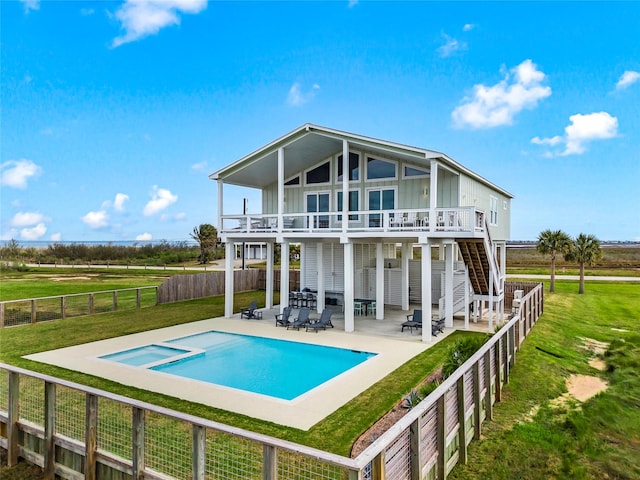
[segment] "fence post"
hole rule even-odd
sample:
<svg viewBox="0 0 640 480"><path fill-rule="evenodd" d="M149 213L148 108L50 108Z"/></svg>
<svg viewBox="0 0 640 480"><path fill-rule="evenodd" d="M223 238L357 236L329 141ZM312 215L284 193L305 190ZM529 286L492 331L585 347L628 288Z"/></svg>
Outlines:
<svg viewBox="0 0 640 480"><path fill-rule="evenodd" d="M205 466L206 442L206 428L193 424L192 436L193 438L192 446L193 472L192 476L193 480L205 480L206 467Z"/></svg>
<svg viewBox="0 0 640 480"><path fill-rule="evenodd" d="M137 288L136 291L136 307L139 309L141 305L141 292L140 288Z"/></svg>
<svg viewBox="0 0 640 480"><path fill-rule="evenodd" d="M56 418L56 383L45 382L45 408L44 412L45 416L44 428L45 432L44 459L44 475L47 480L55 480L55 445L54 441Z"/></svg>
<svg viewBox="0 0 640 480"><path fill-rule="evenodd" d="M493 418L492 400L491 381L491 354L490 356L491 349L488 349L485 353L484 357L485 359L484 365L485 385L485 419L492 420Z"/></svg>
<svg viewBox="0 0 640 480"><path fill-rule="evenodd" d="M442 480L446 478L446 463L445 453L446 447L445 443L446 439L445 437L446 419L447 413L446 411L445 392L437 399L437 449L438 453L437 462L437 479Z"/></svg>
<svg viewBox="0 0 640 480"><path fill-rule="evenodd" d="M144 478L145 462L145 426L146 414L145 410L137 407L133 407L132 412L132 476L133 480L141 480Z"/></svg>
<svg viewBox="0 0 640 480"><path fill-rule="evenodd" d="M86 420L85 431L85 480L97 480L96 469L97 432L98 422L98 397L95 395L87 393L86 398L85 416Z"/></svg>
<svg viewBox="0 0 640 480"><path fill-rule="evenodd" d="M502 342L503 338L501 336L495 344L494 359L496 363L495 374L495 398L496 402L501 402L502 376Z"/></svg>
<svg viewBox="0 0 640 480"><path fill-rule="evenodd" d="M19 430L18 426L19 414L19 397L20 381L19 374L15 372L9 372L8 396L8 404L7 433L8 457L7 461L10 468L18 463L19 443Z"/></svg>
<svg viewBox="0 0 640 480"><path fill-rule="evenodd" d="M479 361L475 361L477 362L473 365L473 375L474 397L474 438L480 439L481 433L481 428L482 422L481 413L480 376Z"/></svg>
<svg viewBox="0 0 640 480"><path fill-rule="evenodd" d="M0 304L0 329L3 328L4 328L5 324L5 304L6 303L2 302Z"/></svg>
<svg viewBox="0 0 640 480"><path fill-rule="evenodd" d="M459 454L459 461L463 464L467 464L467 441L466 422L465 399L465 375L462 375L457 382L457 401L458 415L459 431L458 429L459 437L459 444L458 448Z"/></svg>
<svg viewBox="0 0 640 480"><path fill-rule="evenodd" d="M411 454L410 458L411 470L411 479L416 480L421 478L422 461L421 448L421 434L420 429L421 419L419 416L410 426L410 450Z"/></svg>
<svg viewBox="0 0 640 480"><path fill-rule="evenodd" d="M113 292L113 311L117 311L118 309L118 292L119 291L115 290Z"/></svg>
<svg viewBox="0 0 640 480"><path fill-rule="evenodd" d="M93 293L89 293L88 304L89 309L89 313L90 315L94 314L94 295Z"/></svg>
<svg viewBox="0 0 640 480"><path fill-rule="evenodd" d="M385 480L385 451L383 450L372 460L371 465L371 480Z"/></svg>
<svg viewBox="0 0 640 480"><path fill-rule="evenodd" d="M277 480L277 451L276 447L271 445L263 444L263 454L262 477L263 480Z"/></svg>
<svg viewBox="0 0 640 480"><path fill-rule="evenodd" d="M61 318L64 319L66 318L66 296L62 295L64 296L61 296L61 300L60 304L61 306Z"/></svg>
<svg viewBox="0 0 640 480"><path fill-rule="evenodd" d="M37 304L35 299L32 299L31 302L31 323L35 324L37 321Z"/></svg>

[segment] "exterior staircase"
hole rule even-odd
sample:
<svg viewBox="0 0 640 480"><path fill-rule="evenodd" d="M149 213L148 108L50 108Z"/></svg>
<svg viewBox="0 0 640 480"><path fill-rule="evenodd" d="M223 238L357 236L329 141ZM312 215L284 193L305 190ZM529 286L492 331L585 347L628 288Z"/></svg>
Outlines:
<svg viewBox="0 0 640 480"><path fill-rule="evenodd" d="M493 296L497 296L501 293L502 287L501 275L499 265L493 248L488 226L485 221L484 235L483 238L457 238L456 241L459 247L463 259L469 270L469 276L471 285L476 295L489 296L491 292L490 286L490 282L493 282Z"/></svg>

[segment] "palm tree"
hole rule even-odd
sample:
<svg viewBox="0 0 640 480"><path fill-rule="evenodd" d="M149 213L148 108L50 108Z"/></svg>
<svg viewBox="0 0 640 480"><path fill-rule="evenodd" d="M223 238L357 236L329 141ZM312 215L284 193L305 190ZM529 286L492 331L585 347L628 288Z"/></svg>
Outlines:
<svg viewBox="0 0 640 480"><path fill-rule="evenodd" d="M568 251L571 244L571 238L561 230L552 230L548 229L539 234L536 247L537 251L544 255L548 254L551 256L550 277L550 292L555 292L555 269L556 259L558 254L565 255Z"/></svg>
<svg viewBox="0 0 640 480"><path fill-rule="evenodd" d="M200 251L199 260L198 258L199 263L204 264L209 261L211 247L212 248L216 249L217 245L218 237L216 228L210 224L202 224L198 227L194 227L193 232L189 235L199 243Z"/></svg>
<svg viewBox="0 0 640 480"><path fill-rule="evenodd" d="M579 262L580 269L579 294L584 294L584 268L585 264L592 265L602 256L600 241L593 235L588 235L581 233L572 243L571 249L569 251L565 256L567 260Z"/></svg>

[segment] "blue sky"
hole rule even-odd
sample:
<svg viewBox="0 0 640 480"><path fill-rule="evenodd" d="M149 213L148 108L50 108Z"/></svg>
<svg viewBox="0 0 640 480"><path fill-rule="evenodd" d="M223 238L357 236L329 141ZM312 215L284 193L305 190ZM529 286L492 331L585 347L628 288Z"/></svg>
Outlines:
<svg viewBox="0 0 640 480"><path fill-rule="evenodd" d="M186 240L195 225L217 222L217 191L208 175L306 122L443 152L513 194L512 240L534 240L542 229L559 228L574 236L586 232L604 240L640 240L640 2L371 2L367 1L295 2L216 2L204 0L50 1L1 1L1 239L58 241ZM225 188L225 213L241 212L243 197L248 196L249 213L260 211L259 196Z"/></svg>

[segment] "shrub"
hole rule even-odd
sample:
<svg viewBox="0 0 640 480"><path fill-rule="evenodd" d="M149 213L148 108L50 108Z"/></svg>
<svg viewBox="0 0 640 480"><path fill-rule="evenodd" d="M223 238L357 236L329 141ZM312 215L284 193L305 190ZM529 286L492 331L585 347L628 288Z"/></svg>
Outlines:
<svg viewBox="0 0 640 480"><path fill-rule="evenodd" d="M487 336L474 336L472 337L466 337L460 340L450 347L447 357L443 365L443 371L442 369L443 378L447 378L452 374L482 346L486 342L489 337Z"/></svg>

